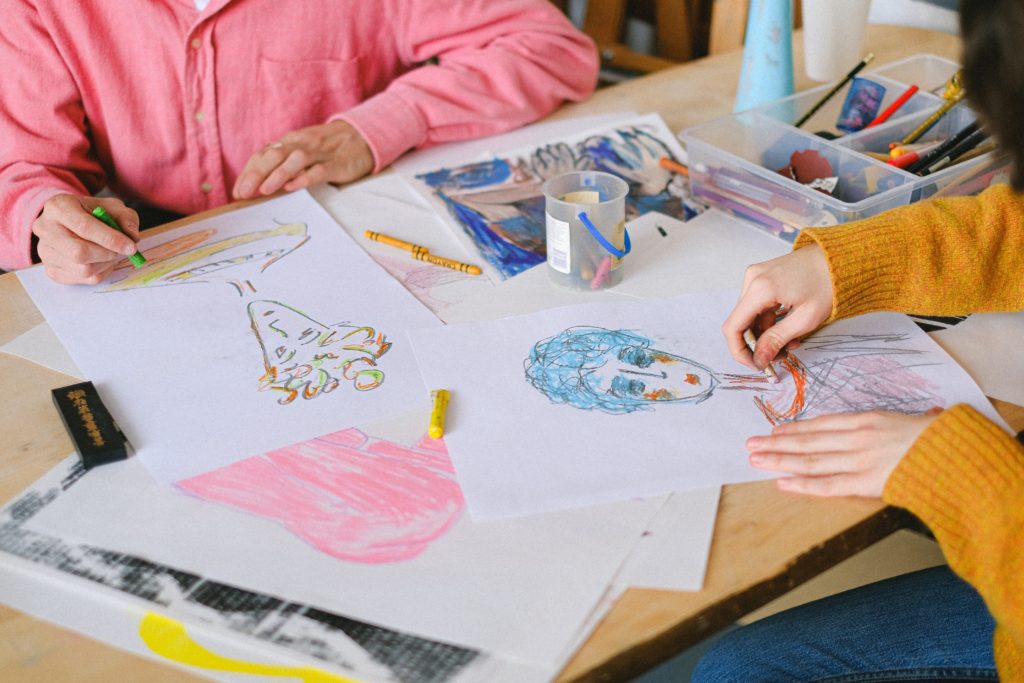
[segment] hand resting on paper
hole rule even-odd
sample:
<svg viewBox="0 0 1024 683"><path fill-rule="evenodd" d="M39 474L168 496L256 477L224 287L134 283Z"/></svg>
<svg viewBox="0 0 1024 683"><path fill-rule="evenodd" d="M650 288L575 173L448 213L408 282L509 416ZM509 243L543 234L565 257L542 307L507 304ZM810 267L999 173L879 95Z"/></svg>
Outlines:
<svg viewBox="0 0 1024 683"><path fill-rule="evenodd" d="M817 245L811 245L774 259L748 266L739 300L722 327L730 352L737 361L747 366L762 369L788 346L792 348L794 340L815 330L832 314L832 286L827 262L823 253ZM746 329L752 329L758 339L755 353L751 354L744 341L743 334Z"/></svg>
<svg viewBox="0 0 1024 683"><path fill-rule="evenodd" d="M847 496L880 497L888 477L914 442L942 410L936 408L923 415L909 415L877 411L855 414L830 415L776 426L768 436L752 436L747 441L750 465L762 469L794 476L775 481L780 490L822 496Z"/></svg>
<svg viewBox="0 0 1024 683"><path fill-rule="evenodd" d="M47 274L53 280L62 284L99 284L120 261L137 250L135 242L139 233L139 219L137 213L118 199L82 197L64 193L56 195L46 201L40 214L32 224L31 229L38 239L37 252ZM90 213L97 205L102 205L126 233L121 233L105 224Z"/></svg>
<svg viewBox="0 0 1024 683"><path fill-rule="evenodd" d="M287 133L278 141L270 144L254 153L247 162L233 189L234 198L241 199L273 194L281 189L293 191L325 182L344 183L363 177L373 170L374 158L368 144L355 128L343 121L334 121L300 129Z"/></svg>

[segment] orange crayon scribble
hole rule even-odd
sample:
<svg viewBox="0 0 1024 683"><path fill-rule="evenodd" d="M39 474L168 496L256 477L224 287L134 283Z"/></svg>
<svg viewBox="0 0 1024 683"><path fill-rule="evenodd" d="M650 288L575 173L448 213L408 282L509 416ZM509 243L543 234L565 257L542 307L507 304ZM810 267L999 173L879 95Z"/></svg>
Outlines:
<svg viewBox="0 0 1024 683"><path fill-rule="evenodd" d="M210 239L217 233L217 229L205 229L170 240L165 243L146 249L147 260L157 261L172 257L196 247ZM126 261L113 269L116 271L126 269L130 271L132 267L130 263Z"/></svg>
<svg viewBox="0 0 1024 683"><path fill-rule="evenodd" d="M687 373L685 376L684 381L692 385L700 385L700 379L698 375L691 373Z"/></svg>
<svg viewBox="0 0 1024 683"><path fill-rule="evenodd" d="M761 397L754 397L755 404L771 425L775 426L783 422L791 421L804 410L807 379L807 368L795 355L790 354L779 362L787 368L793 380L794 397L787 409L783 410L776 409L774 405L767 402Z"/></svg>
<svg viewBox="0 0 1024 683"><path fill-rule="evenodd" d="M644 393L644 397L651 401L670 400L676 398L675 394L665 388L661 388L656 391Z"/></svg>

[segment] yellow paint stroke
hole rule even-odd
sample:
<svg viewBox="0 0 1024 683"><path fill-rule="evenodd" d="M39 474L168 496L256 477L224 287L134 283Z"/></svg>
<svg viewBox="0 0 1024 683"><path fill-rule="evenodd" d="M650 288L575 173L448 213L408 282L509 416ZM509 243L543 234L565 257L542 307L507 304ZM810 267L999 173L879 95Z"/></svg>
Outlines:
<svg viewBox="0 0 1024 683"><path fill-rule="evenodd" d="M297 678L306 683L360 683L354 679L334 674L308 666L288 666L248 662L218 655L192 640L183 624L166 616L148 611L140 622L139 635L152 652L160 656L178 663L205 669L266 676Z"/></svg>
<svg viewBox="0 0 1024 683"><path fill-rule="evenodd" d="M105 288L104 292L119 291L147 286L155 280L171 275L168 279L188 280L190 271L177 272L208 257L238 246L286 235L302 239L293 247L277 257L295 250L306 241L306 225L301 223L291 223L267 230L244 234L194 248L161 261L153 262L125 278ZM267 263L263 264L264 269L277 258L273 258Z"/></svg>

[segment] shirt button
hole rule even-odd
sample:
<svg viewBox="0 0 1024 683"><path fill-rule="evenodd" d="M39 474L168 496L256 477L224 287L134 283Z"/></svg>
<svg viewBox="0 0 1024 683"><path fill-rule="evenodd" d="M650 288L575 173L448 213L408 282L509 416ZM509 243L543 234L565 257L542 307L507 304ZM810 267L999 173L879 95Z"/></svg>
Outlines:
<svg viewBox="0 0 1024 683"><path fill-rule="evenodd" d="M212 184L209 182L203 182L200 187L201 191L205 194L207 194L211 192L213 188Z"/></svg>
<svg viewBox="0 0 1024 683"><path fill-rule="evenodd" d="M200 38L194 38L191 42L191 47L195 49L199 49L202 45L202 42Z"/></svg>
<svg viewBox="0 0 1024 683"><path fill-rule="evenodd" d="M195 115L195 119L199 122L203 122L205 119L205 115L203 111L197 111Z"/></svg>

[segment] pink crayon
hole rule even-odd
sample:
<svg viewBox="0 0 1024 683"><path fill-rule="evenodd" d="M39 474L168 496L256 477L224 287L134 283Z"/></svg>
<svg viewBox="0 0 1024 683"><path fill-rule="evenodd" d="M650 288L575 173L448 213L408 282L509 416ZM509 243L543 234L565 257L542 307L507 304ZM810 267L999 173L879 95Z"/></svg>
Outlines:
<svg viewBox="0 0 1024 683"><path fill-rule="evenodd" d="M595 275L590 284L590 289L597 289L601 287L608 278L610 274L612 266L612 256L605 256L600 263L598 267Z"/></svg>

